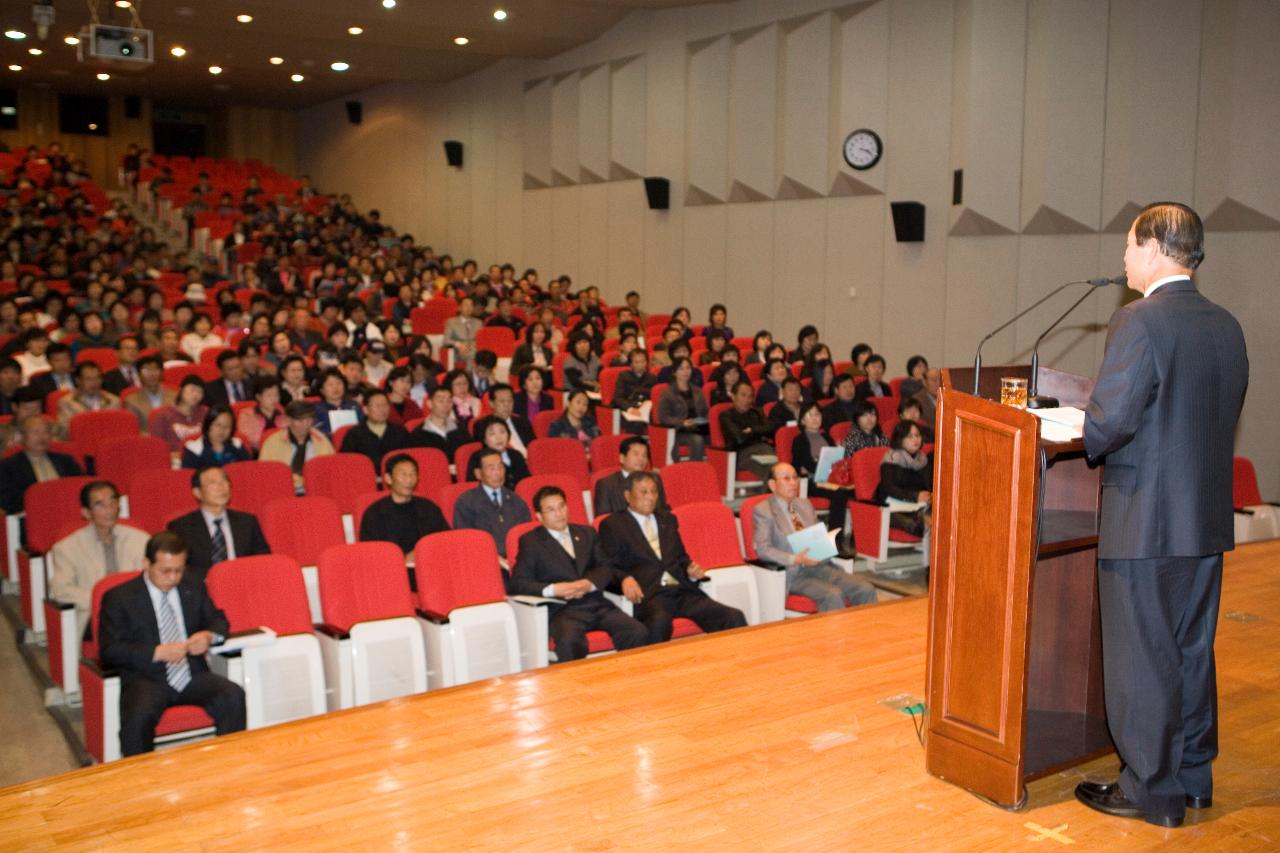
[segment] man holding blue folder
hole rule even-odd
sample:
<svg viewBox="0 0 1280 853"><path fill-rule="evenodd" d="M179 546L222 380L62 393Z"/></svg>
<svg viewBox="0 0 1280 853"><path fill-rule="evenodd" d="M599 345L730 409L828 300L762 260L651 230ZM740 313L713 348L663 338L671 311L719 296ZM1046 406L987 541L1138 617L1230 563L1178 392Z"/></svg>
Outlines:
<svg viewBox="0 0 1280 853"><path fill-rule="evenodd" d="M874 602L877 598L875 587L864 578L847 573L829 560L837 553L824 525L818 521L815 509L807 499L800 497L800 479L791 464L779 462L773 466L767 483L772 496L754 506L752 516L754 525L753 544L760 559L787 567L787 594L797 594L813 599L821 612ZM814 543L797 551L794 542L803 540L811 530Z"/></svg>

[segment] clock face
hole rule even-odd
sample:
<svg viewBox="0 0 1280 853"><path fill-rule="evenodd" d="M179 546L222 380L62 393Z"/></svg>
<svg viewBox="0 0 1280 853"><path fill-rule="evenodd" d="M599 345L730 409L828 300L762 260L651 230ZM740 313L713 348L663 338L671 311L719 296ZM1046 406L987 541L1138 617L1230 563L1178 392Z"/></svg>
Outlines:
<svg viewBox="0 0 1280 853"><path fill-rule="evenodd" d="M867 129L859 129L849 134L844 143L843 150L843 158L849 166L858 170L865 170L875 166L883 154L883 145L881 139L874 131Z"/></svg>

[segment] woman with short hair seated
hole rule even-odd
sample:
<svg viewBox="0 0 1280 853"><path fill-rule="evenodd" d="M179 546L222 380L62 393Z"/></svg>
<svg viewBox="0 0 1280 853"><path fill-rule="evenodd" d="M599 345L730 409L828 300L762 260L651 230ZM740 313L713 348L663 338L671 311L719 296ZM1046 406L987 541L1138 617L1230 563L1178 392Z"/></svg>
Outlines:
<svg viewBox="0 0 1280 853"><path fill-rule="evenodd" d="M890 526L920 537L927 531L931 507L933 463L932 456L923 452L924 440L916 422L903 420L895 426L890 441L891 448L882 461L880 468L880 481L875 494L875 501L885 503L891 498L906 502L924 504L919 510L890 513Z"/></svg>
<svg viewBox="0 0 1280 853"><path fill-rule="evenodd" d="M563 414L551 423L549 429L549 437L558 438L573 438L579 440L589 452L591 441L600 435L598 423L590 410L590 401L585 391L578 390L568 393Z"/></svg>
<svg viewBox="0 0 1280 853"><path fill-rule="evenodd" d="M484 445L471 454L465 474L465 481L472 482L476 481L475 472L480 463L480 454L490 450L497 450L501 455L506 471L505 487L513 491L518 483L531 474L524 456L510 445L510 432L506 422L492 414L475 421L473 436Z"/></svg>
<svg viewBox="0 0 1280 853"><path fill-rule="evenodd" d="M675 452L685 448L689 461L700 461L704 459L705 436L708 431L708 408L704 394L690 381L695 369L689 358L682 358L673 363L672 381L658 398L657 419L661 425L675 428Z"/></svg>

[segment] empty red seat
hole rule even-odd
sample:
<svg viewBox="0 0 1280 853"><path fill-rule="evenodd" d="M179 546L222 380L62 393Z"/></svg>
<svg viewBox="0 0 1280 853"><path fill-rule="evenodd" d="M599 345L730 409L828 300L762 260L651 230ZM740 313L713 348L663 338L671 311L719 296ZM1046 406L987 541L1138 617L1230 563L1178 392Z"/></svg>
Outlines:
<svg viewBox="0 0 1280 853"><path fill-rule="evenodd" d="M303 477L307 496L323 496L334 499L343 514L354 514L356 496L376 487L377 482L372 461L361 453L338 453L315 457L305 463Z"/></svg>
<svg viewBox="0 0 1280 853"><path fill-rule="evenodd" d="M303 566L316 566L321 553L327 548L346 543L341 514L336 503L331 498L309 495L305 497L278 498L268 502L260 515L262 529L273 553L289 555Z"/></svg>
<svg viewBox="0 0 1280 853"><path fill-rule="evenodd" d="M256 460L230 463L223 468L231 483L230 507L259 516L270 501L282 498L292 498L295 493L290 467L281 462Z"/></svg>
<svg viewBox="0 0 1280 853"><path fill-rule="evenodd" d="M539 438L530 443L529 448L528 461L531 474L537 475L548 474L567 474L575 478L581 491L589 489L591 481L585 449L581 442L574 438Z"/></svg>

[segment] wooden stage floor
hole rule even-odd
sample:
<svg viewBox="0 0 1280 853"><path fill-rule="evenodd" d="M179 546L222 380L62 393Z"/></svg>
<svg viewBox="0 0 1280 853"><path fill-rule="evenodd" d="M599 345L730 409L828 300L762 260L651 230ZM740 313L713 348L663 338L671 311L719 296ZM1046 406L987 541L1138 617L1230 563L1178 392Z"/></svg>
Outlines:
<svg viewBox="0 0 1280 853"><path fill-rule="evenodd" d="M1025 811L1005 812L927 775L911 717L880 704L886 697L923 691L926 600L906 600L571 664L178 748L0 790L0 849L33 850L57 846L123 850L384 849L606 850L631 848L709 850L1052 850L1277 850L1280 838L1280 542L1243 547L1227 557L1218 649L1222 747L1213 806L1176 831L1098 815L1073 801L1072 788L1082 777L1109 778L1117 767L1114 756L1033 783Z"/></svg>

